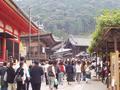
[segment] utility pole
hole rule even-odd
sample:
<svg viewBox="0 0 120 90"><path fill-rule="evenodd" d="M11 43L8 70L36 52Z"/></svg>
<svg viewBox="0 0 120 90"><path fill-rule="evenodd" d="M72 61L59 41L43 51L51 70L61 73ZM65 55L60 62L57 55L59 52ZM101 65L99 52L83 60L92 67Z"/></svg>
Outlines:
<svg viewBox="0 0 120 90"><path fill-rule="evenodd" d="M40 53L41 55L40 50L40 30L39 30L38 31L38 59L40 59ZM40 25L39 26L38 24L39 28L40 29Z"/></svg>
<svg viewBox="0 0 120 90"><path fill-rule="evenodd" d="M29 53L29 59L31 59L31 7L29 7L29 51L28 49Z"/></svg>
<svg viewBox="0 0 120 90"><path fill-rule="evenodd" d="M43 45L40 45L41 41L40 38L41 40L40 35L40 28L42 27L43 30L44 28L42 24L41 26L39 21L38 25L39 29L38 30L38 59L40 60L41 53L42 51L41 52L42 48L41 46Z"/></svg>

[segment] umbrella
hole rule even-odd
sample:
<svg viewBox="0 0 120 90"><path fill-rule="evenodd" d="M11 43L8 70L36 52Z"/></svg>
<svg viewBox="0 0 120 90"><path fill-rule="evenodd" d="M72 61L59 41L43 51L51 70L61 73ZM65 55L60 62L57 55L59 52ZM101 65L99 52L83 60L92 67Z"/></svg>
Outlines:
<svg viewBox="0 0 120 90"><path fill-rule="evenodd" d="M83 51L84 52L81 52L76 55L77 57L82 56L88 56L89 54Z"/></svg>

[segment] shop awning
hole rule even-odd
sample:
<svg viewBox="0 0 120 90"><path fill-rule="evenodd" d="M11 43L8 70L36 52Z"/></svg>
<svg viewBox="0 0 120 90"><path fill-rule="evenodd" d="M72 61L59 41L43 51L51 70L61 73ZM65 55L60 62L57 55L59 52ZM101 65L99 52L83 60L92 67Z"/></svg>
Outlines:
<svg viewBox="0 0 120 90"><path fill-rule="evenodd" d="M62 48L61 48L54 53L62 53L67 52L72 50L70 49L66 48L68 49Z"/></svg>
<svg viewBox="0 0 120 90"><path fill-rule="evenodd" d="M16 38L16 37L6 32L0 32L0 37L9 38Z"/></svg>

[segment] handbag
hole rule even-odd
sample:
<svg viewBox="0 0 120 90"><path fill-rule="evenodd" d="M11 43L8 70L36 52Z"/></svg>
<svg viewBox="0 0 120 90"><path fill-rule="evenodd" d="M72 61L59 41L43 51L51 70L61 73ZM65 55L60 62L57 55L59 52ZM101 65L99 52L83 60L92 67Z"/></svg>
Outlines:
<svg viewBox="0 0 120 90"><path fill-rule="evenodd" d="M58 85L58 80L56 78L54 81L54 85Z"/></svg>
<svg viewBox="0 0 120 90"><path fill-rule="evenodd" d="M22 68L17 72L17 73L14 80L16 82L21 82L22 80L22 76L19 74Z"/></svg>
<svg viewBox="0 0 120 90"><path fill-rule="evenodd" d="M15 78L16 82L21 82L22 80L22 79L21 75L16 75L16 80Z"/></svg>
<svg viewBox="0 0 120 90"><path fill-rule="evenodd" d="M58 80L56 79L54 79L54 86L57 90L58 86Z"/></svg>

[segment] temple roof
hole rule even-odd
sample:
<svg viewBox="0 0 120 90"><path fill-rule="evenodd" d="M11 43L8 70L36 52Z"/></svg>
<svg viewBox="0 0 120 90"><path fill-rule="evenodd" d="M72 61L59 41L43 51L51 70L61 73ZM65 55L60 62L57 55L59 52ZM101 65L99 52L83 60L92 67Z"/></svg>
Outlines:
<svg viewBox="0 0 120 90"><path fill-rule="evenodd" d="M0 11L1 9L0 18L1 16L0 20L1 19L6 22L10 22L8 23L12 25L15 27L22 33L24 32L25 33L29 33L29 28L30 24L28 23L30 23L29 18L22 12L24 11L20 11L22 10L12 1L14 0L0 0ZM39 28L32 22L31 23L31 33L36 33ZM3 17L5 18L2 18Z"/></svg>
<svg viewBox="0 0 120 90"><path fill-rule="evenodd" d="M76 37L72 36L69 38L69 42L70 41L72 45L79 46L89 46L91 40L90 37L85 38L81 37Z"/></svg>
<svg viewBox="0 0 120 90"><path fill-rule="evenodd" d="M51 33L47 33L45 34L39 34L40 37L39 37L41 41L43 41L48 47L52 47L57 44L61 42L57 41L56 41ZM38 39L38 34L32 34L31 37L31 39L36 38ZM29 38L29 35L22 35L21 37L22 39L27 38Z"/></svg>

